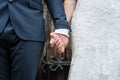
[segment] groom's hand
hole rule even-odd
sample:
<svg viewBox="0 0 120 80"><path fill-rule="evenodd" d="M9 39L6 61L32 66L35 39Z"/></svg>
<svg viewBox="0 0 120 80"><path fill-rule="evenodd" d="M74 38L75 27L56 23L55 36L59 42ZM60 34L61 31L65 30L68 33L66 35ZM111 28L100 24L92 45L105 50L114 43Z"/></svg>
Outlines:
<svg viewBox="0 0 120 80"><path fill-rule="evenodd" d="M62 34L52 32L50 35L51 36L50 45L52 46L56 46L58 50L60 53L64 52L64 51L67 46L69 41L69 37Z"/></svg>

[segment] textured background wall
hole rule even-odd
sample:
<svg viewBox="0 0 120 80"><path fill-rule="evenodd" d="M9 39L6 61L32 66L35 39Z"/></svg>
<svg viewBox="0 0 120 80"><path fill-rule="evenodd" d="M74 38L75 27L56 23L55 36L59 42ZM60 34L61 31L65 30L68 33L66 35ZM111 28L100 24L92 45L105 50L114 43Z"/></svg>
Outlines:
<svg viewBox="0 0 120 80"><path fill-rule="evenodd" d="M70 42L67 48L66 49L65 53L63 54L59 54L55 48L51 48L49 44L50 36L49 37L50 31L51 33L54 29L54 26L50 15L48 10L44 2L43 1L44 9L44 16L46 23L45 30L46 28L46 41L43 55L41 60L40 67L38 73L38 75L37 80L67 80L68 73L69 69L69 65L68 65L71 59L71 51ZM52 70L50 69L51 65L51 61L55 61L60 63L64 63L64 67L63 65L58 65L60 64L55 65L52 63L53 64L53 68L57 70Z"/></svg>

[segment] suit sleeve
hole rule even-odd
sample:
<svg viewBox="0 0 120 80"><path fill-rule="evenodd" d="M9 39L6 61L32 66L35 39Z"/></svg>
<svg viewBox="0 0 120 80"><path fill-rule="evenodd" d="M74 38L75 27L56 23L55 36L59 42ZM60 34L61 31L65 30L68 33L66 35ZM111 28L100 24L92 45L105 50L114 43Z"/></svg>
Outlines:
<svg viewBox="0 0 120 80"><path fill-rule="evenodd" d="M63 6L63 1L61 0L45 0L46 3L48 8L53 20L55 27L55 29L69 29L70 31L70 28L68 22L67 23L65 12Z"/></svg>

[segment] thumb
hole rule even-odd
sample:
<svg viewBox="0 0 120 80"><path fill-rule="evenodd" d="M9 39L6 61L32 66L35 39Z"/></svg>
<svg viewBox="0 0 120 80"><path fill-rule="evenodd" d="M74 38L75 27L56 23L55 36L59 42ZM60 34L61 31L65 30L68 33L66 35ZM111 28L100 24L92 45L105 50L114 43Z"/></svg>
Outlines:
<svg viewBox="0 0 120 80"><path fill-rule="evenodd" d="M52 32L50 34L51 38L54 38L58 35L56 33Z"/></svg>
<svg viewBox="0 0 120 80"><path fill-rule="evenodd" d="M54 38L51 38L50 41L50 46L53 47L54 45Z"/></svg>
<svg viewBox="0 0 120 80"><path fill-rule="evenodd" d="M55 43L54 39L56 36L57 35L53 32L51 33L50 34L50 38L51 36L50 42L50 46L53 47Z"/></svg>

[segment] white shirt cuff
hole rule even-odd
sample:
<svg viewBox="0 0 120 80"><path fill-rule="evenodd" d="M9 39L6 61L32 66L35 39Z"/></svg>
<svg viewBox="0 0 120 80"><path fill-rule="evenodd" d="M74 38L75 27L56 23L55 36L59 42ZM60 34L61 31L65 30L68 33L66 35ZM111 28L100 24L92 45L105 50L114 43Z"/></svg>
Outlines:
<svg viewBox="0 0 120 80"><path fill-rule="evenodd" d="M57 33L65 35L68 37L69 37L69 32L71 32L67 29L55 29L55 33Z"/></svg>

